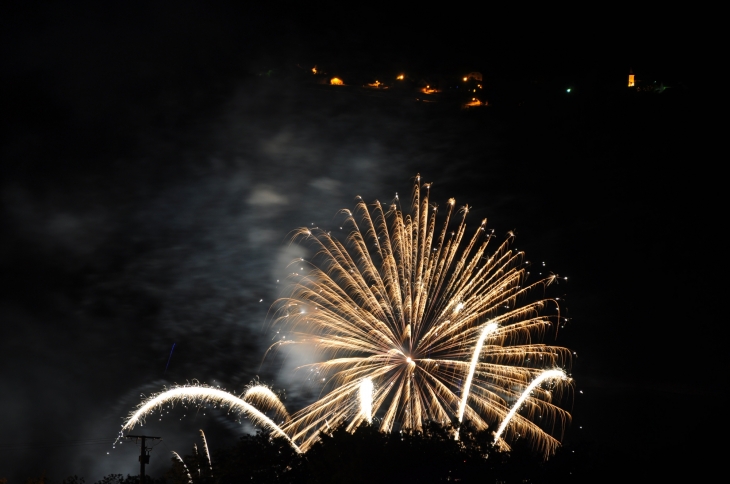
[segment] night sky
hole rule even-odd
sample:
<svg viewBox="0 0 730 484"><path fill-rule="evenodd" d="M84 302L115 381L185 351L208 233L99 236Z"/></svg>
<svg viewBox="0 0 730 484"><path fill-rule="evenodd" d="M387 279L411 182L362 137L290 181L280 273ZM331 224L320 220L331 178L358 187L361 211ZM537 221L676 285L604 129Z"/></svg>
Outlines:
<svg viewBox="0 0 730 484"><path fill-rule="evenodd" d="M641 11L624 4L591 11L448 7L396 15L383 6L341 4L339 8L292 11L216 8L177 1L174 6L28 5L0 16L2 43L2 128L0 192L0 270L4 283L0 298L0 476L15 482L44 474L57 481L70 474L85 475L88 482L110 473L137 474L136 446L110 446L126 414L147 394L194 379L238 392L255 377L286 393L286 408L298 410L312 398L286 358L261 359L273 339L266 312L281 290L289 260L307 253L286 243L290 230L306 225L336 228L338 209L353 207L356 194L371 202L409 193L416 173L433 184L432 199L442 205L451 197L471 207L472 228L484 218L499 237L516 230L516 247L569 280L556 289L571 320L556 341L575 351L573 419L565 441L590 445L615 458L617 474L634 465L650 476L682 468L702 470L711 451L720 397L721 319L711 294L722 247L708 242L714 193L696 121L698 81L687 27L693 20L676 12ZM491 107L468 112L393 94L318 86L303 77L314 66L345 79L392 79L399 73L452 86L468 71L484 72ZM146 424L144 433L164 436L147 472L154 475L169 464L169 451L188 452L202 427L213 450L229 444L252 427L211 413ZM642 79L656 78L674 87L659 95L627 96L621 93L630 67Z"/></svg>

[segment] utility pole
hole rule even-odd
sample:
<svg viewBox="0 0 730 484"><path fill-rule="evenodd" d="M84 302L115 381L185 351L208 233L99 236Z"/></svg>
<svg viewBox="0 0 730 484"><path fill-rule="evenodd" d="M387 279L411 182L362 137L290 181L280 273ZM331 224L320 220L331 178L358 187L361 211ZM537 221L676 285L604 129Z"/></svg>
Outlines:
<svg viewBox="0 0 730 484"><path fill-rule="evenodd" d="M141 438L141 452L139 457L140 465L140 484L145 484L145 465L149 463L150 458L149 451L151 448L146 447L146 439L155 440L162 440L161 437L127 435L126 438L132 439L136 439L134 443L138 443Z"/></svg>

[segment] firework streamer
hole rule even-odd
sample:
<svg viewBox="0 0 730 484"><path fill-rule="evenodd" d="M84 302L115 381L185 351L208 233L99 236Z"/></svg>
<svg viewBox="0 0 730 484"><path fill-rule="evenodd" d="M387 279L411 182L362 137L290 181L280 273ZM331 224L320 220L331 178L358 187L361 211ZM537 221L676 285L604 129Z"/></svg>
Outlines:
<svg viewBox="0 0 730 484"><path fill-rule="evenodd" d="M130 430L138 423L144 421L145 417L165 404L185 403L197 405L203 405L207 403L212 403L217 406L228 406L229 410L248 417L254 424L269 429L274 435L285 438L298 453L302 451L285 432L269 418L250 404L236 396L219 389L200 385L191 385L176 387L152 396L140 404L136 411L132 412L121 431Z"/></svg>
<svg viewBox="0 0 730 484"><path fill-rule="evenodd" d="M200 455L198 451L197 444L193 443L193 455L195 459L195 461L197 465L198 476L200 479L201 475L200 460Z"/></svg>
<svg viewBox="0 0 730 484"><path fill-rule="evenodd" d="M519 399L517 400L503 420L495 434L494 442L497 443L510 422L517 414L516 413L522 406L540 384L547 380L554 379L568 381L569 379L563 371L559 369L555 369L553 370L547 370L542 373L530 383L526 389L522 393Z"/></svg>
<svg viewBox="0 0 730 484"><path fill-rule="evenodd" d="M175 347L175 343L173 343L166 366L166 367L163 373L167 373L166 372L169 366L173 352Z"/></svg>
<svg viewBox="0 0 730 484"><path fill-rule="evenodd" d="M372 406L373 384L372 380L369 378L364 378L360 384L359 395L360 399L361 413L365 419L370 425L372 422Z"/></svg>
<svg viewBox="0 0 730 484"><path fill-rule="evenodd" d="M213 477L213 473L212 462L207 442L204 432L201 428L200 430L200 434L203 444L203 446L206 458L208 462L210 472L210 476Z"/></svg>
<svg viewBox="0 0 730 484"><path fill-rule="evenodd" d="M172 451L172 453L182 465L185 471L188 478L188 482L189 484L193 484L193 481L192 476L187 466L184 461L178 453L174 451Z"/></svg>
<svg viewBox="0 0 730 484"><path fill-rule="evenodd" d="M485 341L487 337L498 329L498 325L494 323L490 323L485 326L481 332L481 335L476 345L473 353L468 375L462 391L462 395L459 407L458 418L459 423L463 422L463 417L471 386L475 370ZM459 434L457 429L456 438L458 441Z"/></svg>

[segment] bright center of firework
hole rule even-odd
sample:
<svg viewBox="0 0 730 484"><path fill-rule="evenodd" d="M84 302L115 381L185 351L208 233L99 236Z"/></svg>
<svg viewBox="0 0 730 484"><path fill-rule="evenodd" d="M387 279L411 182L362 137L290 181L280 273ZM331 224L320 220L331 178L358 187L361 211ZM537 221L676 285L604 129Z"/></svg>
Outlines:
<svg viewBox="0 0 730 484"><path fill-rule="evenodd" d="M412 361L411 357L407 357L406 360L406 362L410 364L411 362L412 364Z"/></svg>

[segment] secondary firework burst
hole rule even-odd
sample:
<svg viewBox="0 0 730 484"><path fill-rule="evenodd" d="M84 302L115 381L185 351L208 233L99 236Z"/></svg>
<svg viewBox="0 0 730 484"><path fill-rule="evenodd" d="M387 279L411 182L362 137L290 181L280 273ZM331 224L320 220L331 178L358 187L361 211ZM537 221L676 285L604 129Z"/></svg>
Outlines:
<svg viewBox="0 0 730 484"><path fill-rule="evenodd" d="M317 431L348 420L350 429L374 417L386 433L396 428L420 430L426 421L469 421L477 430L492 429L501 445L522 435L547 455L560 443L554 435L559 433L571 416L557 405L562 389L571 387L564 371L570 363L570 350L541 343L546 332L556 333L560 317L558 302L544 297L544 288L556 280L554 274L528 283L529 265L523 253L512 249L513 235L498 243L483 221L467 236L468 205L457 210L454 198L447 202L441 223L437 223L437 211L430 201L430 187L417 176L410 205L404 212L397 196L390 205L375 201L370 207L358 197L354 211L343 210L345 237L341 240L330 232L312 227L295 231L292 241L313 247L315 254L310 261L298 260L287 294L275 303L274 324L285 329L288 337L274 346L305 345L312 349L317 361L300 369L315 373L323 386L321 399L294 414L281 428L305 450L317 440ZM364 381L372 382L371 397L363 411L361 394Z"/></svg>

